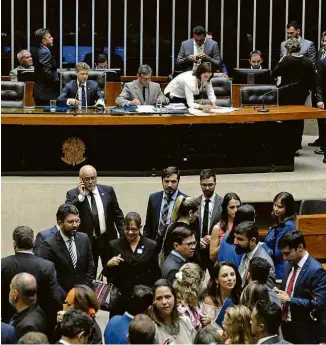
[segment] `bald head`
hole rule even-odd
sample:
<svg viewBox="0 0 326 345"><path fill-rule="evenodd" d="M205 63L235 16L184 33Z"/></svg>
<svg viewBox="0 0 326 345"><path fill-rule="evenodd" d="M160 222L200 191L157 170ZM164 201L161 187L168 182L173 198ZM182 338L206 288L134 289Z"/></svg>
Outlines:
<svg viewBox="0 0 326 345"><path fill-rule="evenodd" d="M129 325L129 329L128 338L130 343L133 344L152 344L154 343L155 333L156 329L152 319L148 316L144 314L139 314L134 317L134 318Z"/></svg>
<svg viewBox="0 0 326 345"><path fill-rule="evenodd" d="M86 165L82 167L79 172L79 176L81 180L84 184L86 189L89 191L91 191L96 187L97 183L97 172L95 168L93 166L89 165Z"/></svg>
<svg viewBox="0 0 326 345"><path fill-rule="evenodd" d="M28 273L20 273L15 275L12 280L10 286L10 298L16 302L18 298L21 303L28 306L36 303L37 293L37 284L36 280L34 276Z"/></svg>

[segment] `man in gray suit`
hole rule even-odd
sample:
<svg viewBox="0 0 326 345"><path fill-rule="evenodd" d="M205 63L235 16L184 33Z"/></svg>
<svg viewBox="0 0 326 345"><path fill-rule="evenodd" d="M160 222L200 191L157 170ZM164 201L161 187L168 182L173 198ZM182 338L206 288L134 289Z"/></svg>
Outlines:
<svg viewBox="0 0 326 345"><path fill-rule="evenodd" d="M162 271L162 278L167 279L172 282L176 278L176 274L182 266L186 263L189 258L193 257L196 247L197 241L196 243L195 235L193 231L186 227L177 227L172 233L171 240L173 244L173 249L165 260L163 264Z"/></svg>
<svg viewBox="0 0 326 345"><path fill-rule="evenodd" d="M209 251L212 229L221 219L222 207L221 208L223 198L218 195L215 191L216 183L216 176L214 172L210 169L203 169L200 174L200 184L203 194L197 198L200 204L200 211L198 217L198 232L200 235L200 252L202 263L201 267L205 270L207 269L211 272L213 268L213 262L210 260Z"/></svg>
<svg viewBox="0 0 326 345"><path fill-rule="evenodd" d="M151 81L152 71L151 67L147 65L141 65L138 69L138 79L131 82L125 84L122 91L115 101L117 106L122 107L126 106L139 105L156 105L157 101L163 104L168 104L169 102L167 98L164 95L159 84Z"/></svg>
<svg viewBox="0 0 326 345"><path fill-rule="evenodd" d="M297 22L295 21L291 21L291 22L287 24L287 32L288 38L296 38L300 43L301 48L300 53L312 61L315 66L316 62L316 50L313 42L305 39L300 36L300 29ZM286 52L285 46L285 42L284 40L281 44L281 56L283 56Z"/></svg>
<svg viewBox="0 0 326 345"><path fill-rule="evenodd" d="M277 303L261 300L256 303L256 304L252 311L251 316L251 332L253 336L258 338L258 344L292 344L284 340L279 338L279 330L282 320L282 308L276 304Z"/></svg>
<svg viewBox="0 0 326 345"><path fill-rule="evenodd" d="M273 261L269 255L265 250L259 243L259 234L257 225L253 222L249 221L246 221L239 224L235 227L235 236L234 243L236 246L235 250L237 254L244 254L241 260L240 265L238 269L242 279L242 287L246 284L250 260L255 257L259 257L263 258L267 260L271 267L269 273L267 281L267 286L271 288L275 287L275 269Z"/></svg>
<svg viewBox="0 0 326 345"><path fill-rule="evenodd" d="M221 59L217 42L213 40L206 37L206 30L201 26L196 26L193 30L193 38L182 42L180 50L177 59L176 64L176 68L185 71L195 69L203 62L211 62L211 63L216 71L220 70L221 63Z"/></svg>

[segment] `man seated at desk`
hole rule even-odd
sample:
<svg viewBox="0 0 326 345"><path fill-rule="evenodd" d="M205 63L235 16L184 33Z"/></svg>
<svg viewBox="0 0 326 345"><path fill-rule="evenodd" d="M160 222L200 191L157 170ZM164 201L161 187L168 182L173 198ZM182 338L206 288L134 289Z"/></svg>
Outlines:
<svg viewBox="0 0 326 345"><path fill-rule="evenodd" d="M128 106L133 105L156 105L159 98L160 103L168 104L169 102L161 90L160 84L151 81L152 74L152 70L150 66L146 65L142 65L138 68L137 79L131 82L125 83L122 91L115 101L116 105L120 107Z"/></svg>
<svg viewBox="0 0 326 345"><path fill-rule="evenodd" d="M76 65L76 70L77 80L74 80L66 84L60 95L57 99L57 104L63 106L61 105L77 106L80 108L85 108L100 105L105 106L102 91L101 91L97 82L90 80L88 82L88 73L90 68L89 65L83 62L78 62Z"/></svg>
<svg viewBox="0 0 326 345"><path fill-rule="evenodd" d="M18 70L22 70L29 69L34 70L33 61L31 53L27 50L24 49L19 52L18 51L17 58L18 60L20 65L14 69L10 71L10 80L16 82L18 81Z"/></svg>

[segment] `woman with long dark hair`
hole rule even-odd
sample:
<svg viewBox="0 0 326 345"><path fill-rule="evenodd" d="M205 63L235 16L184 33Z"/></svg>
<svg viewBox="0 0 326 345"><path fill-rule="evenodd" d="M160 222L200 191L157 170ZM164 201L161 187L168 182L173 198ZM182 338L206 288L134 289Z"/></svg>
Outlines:
<svg viewBox="0 0 326 345"><path fill-rule="evenodd" d="M273 207L272 216L274 221L274 225L270 227L264 241L263 247L269 254L272 258L275 266L275 273L276 279L282 279L284 262L282 252L279 250L278 245L279 240L286 232L295 230L296 226L295 221L296 214L295 213L295 202L293 197L291 193L285 192L279 192L274 198L273 203Z"/></svg>
<svg viewBox="0 0 326 345"><path fill-rule="evenodd" d="M234 232L235 226L239 224L244 221L255 221L255 209L250 204L246 204L239 207L236 213L235 218L233 223L233 227L231 231L226 233L224 237L222 238L218 255L218 262L225 261L231 262L237 267L239 267L241 259L244 254L237 254L235 250L234 237Z"/></svg>
<svg viewBox="0 0 326 345"><path fill-rule="evenodd" d="M238 207L241 206L241 201L238 195L235 193L230 192L230 193L225 194L221 207L222 207L221 220L213 227L211 236L210 249L210 259L214 262L216 261L218 253L220 247L220 243L222 239L227 232L232 230L235 216L237 211Z"/></svg>

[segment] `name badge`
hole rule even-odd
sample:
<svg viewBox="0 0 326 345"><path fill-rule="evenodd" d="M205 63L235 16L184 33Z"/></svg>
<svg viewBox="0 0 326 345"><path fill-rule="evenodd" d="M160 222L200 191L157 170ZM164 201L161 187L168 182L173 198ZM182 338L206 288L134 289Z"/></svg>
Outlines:
<svg viewBox="0 0 326 345"><path fill-rule="evenodd" d="M143 248L138 248L137 250L137 254L143 254Z"/></svg>

